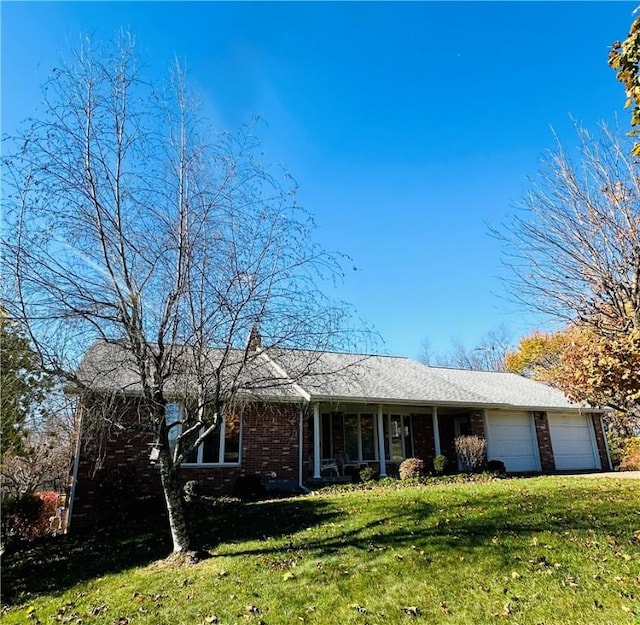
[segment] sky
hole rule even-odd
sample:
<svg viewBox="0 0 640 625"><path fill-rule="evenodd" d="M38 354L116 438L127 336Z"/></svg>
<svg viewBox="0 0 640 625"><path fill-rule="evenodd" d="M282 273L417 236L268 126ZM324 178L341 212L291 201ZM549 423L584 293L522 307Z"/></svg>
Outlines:
<svg viewBox="0 0 640 625"><path fill-rule="evenodd" d="M22 119L36 114L41 98L40 85L60 59L85 33L109 40L121 27L132 31L151 72L161 78L176 56L186 64L189 83L197 89L209 117L222 129L233 130L257 114L265 121L258 126L266 163L283 163L299 184L299 202L316 217L318 243L349 256L344 282L332 294L352 304L359 316L383 337L381 351L418 358L426 339L432 352L446 353L455 339L471 349L502 323L518 338L536 329L550 329L554 322L514 305L504 288L503 250L489 229L507 221L538 171L541 158L554 144L554 132L568 148L577 143L573 121L592 129L599 121L628 123L623 89L606 62L611 42L626 37L637 2L47 2L0 2L1 41L0 108L2 133L15 134Z"/></svg>

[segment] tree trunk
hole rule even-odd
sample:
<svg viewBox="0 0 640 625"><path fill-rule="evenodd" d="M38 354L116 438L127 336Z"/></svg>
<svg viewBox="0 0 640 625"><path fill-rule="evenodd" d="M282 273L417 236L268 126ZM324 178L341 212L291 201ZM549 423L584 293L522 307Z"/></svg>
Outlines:
<svg viewBox="0 0 640 625"><path fill-rule="evenodd" d="M163 449L160 454L160 471L164 497L167 508L173 544L173 553L179 553L189 551L189 537L186 524L180 486L177 476L177 472L170 467L169 451Z"/></svg>

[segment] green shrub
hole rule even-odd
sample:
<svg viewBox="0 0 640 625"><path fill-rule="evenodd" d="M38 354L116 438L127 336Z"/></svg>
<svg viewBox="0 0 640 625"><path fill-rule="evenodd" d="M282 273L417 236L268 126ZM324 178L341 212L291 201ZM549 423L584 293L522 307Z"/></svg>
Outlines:
<svg viewBox="0 0 640 625"><path fill-rule="evenodd" d="M624 457L624 443L625 439L616 432L608 431L606 435L608 447L612 465L614 468L618 468Z"/></svg>
<svg viewBox="0 0 640 625"><path fill-rule="evenodd" d="M403 480L409 479L420 478L424 473L424 461L418 458L408 458L400 464L399 471L400 478Z"/></svg>
<svg viewBox="0 0 640 625"><path fill-rule="evenodd" d="M376 479L376 471L372 468L367 466L360 469L359 473L359 477L361 482L370 482Z"/></svg>
<svg viewBox="0 0 640 625"><path fill-rule="evenodd" d="M435 456L433 460L433 464L434 470L436 474L443 474L445 471L448 464L448 460L446 456L441 454L436 456Z"/></svg>
<svg viewBox="0 0 640 625"><path fill-rule="evenodd" d="M198 502L199 498L199 482L196 480L189 480L184 484L183 489L183 497L186 504Z"/></svg>

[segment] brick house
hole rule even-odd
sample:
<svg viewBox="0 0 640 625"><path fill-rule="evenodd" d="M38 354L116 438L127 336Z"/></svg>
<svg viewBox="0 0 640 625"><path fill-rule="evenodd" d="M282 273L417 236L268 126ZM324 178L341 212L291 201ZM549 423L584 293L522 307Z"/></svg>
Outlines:
<svg viewBox="0 0 640 625"><path fill-rule="evenodd" d="M428 468L437 454L447 455L450 467L456 467L454 440L457 436L474 433L487 439L487 459L503 461L509 473L611 470L600 410L572 404L559 390L514 374L429 367L404 357L305 352L300 350L267 350L255 345L262 366L277 374L278 385L249 397L182 465L181 476L184 481L197 480L201 493L229 494L239 476L256 475L269 485L304 488L333 475L340 480L360 467L370 466L382 476L394 474L405 457L421 457ZM146 505L159 500L160 486L158 470L150 459L150 440L142 436L128 438L114 430L102 444L99 467L95 462L97 447L83 441L81 424L71 490L70 528L87 527L135 500L144 500ZM125 368L116 365L102 375L103 363L116 360L115 345L100 345L96 379L97 391L104 392L106 378L111 392L117 390L118 401L128 403L133 416L136 404L135 382ZM177 401L167 406L167 420L180 413ZM81 408L81 423L92 409L86 405Z"/></svg>

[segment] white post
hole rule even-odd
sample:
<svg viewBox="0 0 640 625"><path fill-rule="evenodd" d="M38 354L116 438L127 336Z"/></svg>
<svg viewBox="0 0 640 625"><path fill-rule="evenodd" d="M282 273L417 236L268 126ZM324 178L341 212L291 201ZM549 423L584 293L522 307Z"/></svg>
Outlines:
<svg viewBox="0 0 640 625"><path fill-rule="evenodd" d="M314 478L318 480L321 476L320 447L320 417L319 404L314 402L313 409L313 430L314 428L313 437L314 461Z"/></svg>
<svg viewBox="0 0 640 625"><path fill-rule="evenodd" d="M434 438L434 450L436 456L441 455L441 449L439 429L438 416L438 410L435 405L432 409L432 418Z"/></svg>
<svg viewBox="0 0 640 625"><path fill-rule="evenodd" d="M378 407L377 419L378 435L378 444L379 450L378 450L380 470L380 477L386 477L386 467L385 452L384 437L383 414L383 410L381 404Z"/></svg>

